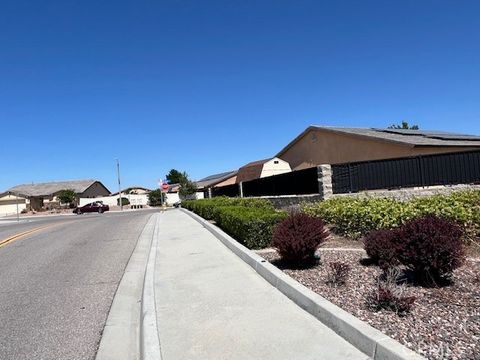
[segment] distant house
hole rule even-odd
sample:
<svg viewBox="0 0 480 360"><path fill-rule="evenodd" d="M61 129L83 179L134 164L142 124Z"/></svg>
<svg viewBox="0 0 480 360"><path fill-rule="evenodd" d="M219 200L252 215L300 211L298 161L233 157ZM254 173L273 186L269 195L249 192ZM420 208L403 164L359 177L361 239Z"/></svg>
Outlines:
<svg viewBox="0 0 480 360"><path fill-rule="evenodd" d="M242 167L238 170L238 174L236 178L236 183L244 182L260 178L291 172L291 168L288 162L277 157L267 159L251 162Z"/></svg>
<svg viewBox="0 0 480 360"><path fill-rule="evenodd" d="M126 202L123 203L126 204L131 208L145 208L148 204L148 194L152 191L149 189L144 187L138 186L130 186L130 187L123 189L120 194L120 197L126 199ZM98 200L109 206L119 206L119 193L118 191L107 197L98 198ZM79 203L82 205L89 203L91 199L85 198L87 199L81 198Z"/></svg>
<svg viewBox="0 0 480 360"><path fill-rule="evenodd" d="M151 190L147 188L139 186L131 186L121 191L122 195L126 195L130 194L135 195L148 194ZM118 195L118 191L114 193L112 193L112 196Z"/></svg>
<svg viewBox="0 0 480 360"><path fill-rule="evenodd" d="M194 195L196 199L202 199L208 196L208 189L212 187L217 185L222 186L232 183L234 184L235 182L236 171L231 171L218 174L211 175L194 182L197 187L197 191ZM167 198L167 203L172 204L180 200L179 191L182 185L178 184L170 184L169 188L166 192Z"/></svg>
<svg viewBox="0 0 480 360"><path fill-rule="evenodd" d="M435 131L392 129L358 128L351 128L316 126L310 126L293 140L277 154L277 157L287 161L294 171L322 164L335 164L353 162L405 157L418 155L435 154L474 150L480 150L480 136L456 134L447 132Z"/></svg>
<svg viewBox="0 0 480 360"><path fill-rule="evenodd" d="M71 181L67 181L40 183L24 184L15 186L0 195L0 198L5 198L6 195L13 195L25 200L25 208L37 211L58 205L58 201L56 195L62 190L72 190L77 194L77 199L82 198L93 198L110 195L110 191L99 181L95 180L75 180ZM11 202L13 199L9 199Z"/></svg>

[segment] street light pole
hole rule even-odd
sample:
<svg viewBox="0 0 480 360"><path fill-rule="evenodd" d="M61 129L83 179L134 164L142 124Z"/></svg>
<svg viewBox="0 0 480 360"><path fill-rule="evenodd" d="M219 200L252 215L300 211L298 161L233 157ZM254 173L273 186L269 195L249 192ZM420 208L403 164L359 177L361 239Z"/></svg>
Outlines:
<svg viewBox="0 0 480 360"><path fill-rule="evenodd" d="M119 198L119 203L121 211L123 211L123 206L121 194L121 190L120 173L120 168L119 161L120 160L116 159L117 163L117 176L118 180Z"/></svg>

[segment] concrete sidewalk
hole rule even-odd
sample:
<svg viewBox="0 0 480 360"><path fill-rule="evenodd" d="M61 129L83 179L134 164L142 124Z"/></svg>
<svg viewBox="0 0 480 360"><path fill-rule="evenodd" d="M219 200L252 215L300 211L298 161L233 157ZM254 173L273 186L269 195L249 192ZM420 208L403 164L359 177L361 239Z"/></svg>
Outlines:
<svg viewBox="0 0 480 360"><path fill-rule="evenodd" d="M344 359L367 359L368 357L291 301L267 282L196 221L181 211L171 210L159 215L156 245L151 249L156 249L154 280L154 301L162 360L199 359Z"/></svg>

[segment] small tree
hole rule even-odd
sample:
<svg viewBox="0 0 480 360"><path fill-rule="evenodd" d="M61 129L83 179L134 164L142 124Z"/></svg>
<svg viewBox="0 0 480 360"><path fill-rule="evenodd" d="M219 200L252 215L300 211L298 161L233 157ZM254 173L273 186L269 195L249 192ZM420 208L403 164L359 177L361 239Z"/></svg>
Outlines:
<svg viewBox="0 0 480 360"><path fill-rule="evenodd" d="M179 191L179 194L181 198L189 198L197 192L197 188L196 184L191 181L187 179L187 180L181 184Z"/></svg>
<svg viewBox="0 0 480 360"><path fill-rule="evenodd" d="M64 189L66 190L61 190L56 196L60 203L67 204L75 204L77 196L74 190L68 189Z"/></svg>
<svg viewBox="0 0 480 360"><path fill-rule="evenodd" d="M152 191L148 193L149 205L151 206L160 206L166 202L166 194L161 191L160 189L157 189Z"/></svg>
<svg viewBox="0 0 480 360"><path fill-rule="evenodd" d="M401 124L393 124L387 128L390 129L397 129L414 130L419 130L419 126L418 125L414 125L410 126L407 121L402 121Z"/></svg>

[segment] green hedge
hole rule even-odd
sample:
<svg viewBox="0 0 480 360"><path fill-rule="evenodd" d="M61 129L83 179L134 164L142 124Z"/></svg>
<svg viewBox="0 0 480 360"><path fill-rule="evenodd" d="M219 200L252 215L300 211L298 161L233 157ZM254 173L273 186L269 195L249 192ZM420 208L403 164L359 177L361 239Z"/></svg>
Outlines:
<svg viewBox="0 0 480 360"><path fill-rule="evenodd" d="M270 246L272 238L272 232L274 225L286 218L287 214L283 212L276 211L268 200L260 199L216 197L218 198L188 201L182 202L182 207L186 208L209 220L214 220L216 224L242 244L251 249L258 249Z"/></svg>
<svg viewBox="0 0 480 360"><path fill-rule="evenodd" d="M259 208L274 210L274 209L270 201L264 199L246 198L231 198L222 196L209 199L190 200L182 202L182 207L186 208L196 213L202 217L209 220L214 220L213 212L215 208L222 206L239 206Z"/></svg>
<svg viewBox="0 0 480 360"><path fill-rule="evenodd" d="M279 222L286 218L287 214L284 212L277 212L273 210L264 208L256 208L241 206L226 206L215 209L215 221L222 229L241 243L250 249L259 249L271 246L273 227Z"/></svg>
<svg viewBox="0 0 480 360"><path fill-rule="evenodd" d="M372 230L396 228L411 219L431 214L452 220L460 224L464 229L467 238L472 239L480 236L480 190L469 190L456 192L446 195L437 195L429 197L416 198L409 201L402 201L384 198L339 197L312 204L303 204L302 209L307 214L320 217L333 226L336 233L355 238L363 236Z"/></svg>

